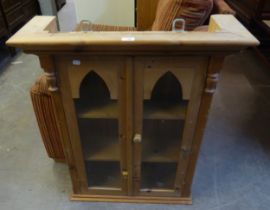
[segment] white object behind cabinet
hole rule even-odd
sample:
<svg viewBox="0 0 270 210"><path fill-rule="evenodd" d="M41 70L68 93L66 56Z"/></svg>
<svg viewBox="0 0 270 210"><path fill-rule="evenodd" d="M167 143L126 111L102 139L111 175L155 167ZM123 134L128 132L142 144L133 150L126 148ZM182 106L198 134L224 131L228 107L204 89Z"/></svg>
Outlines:
<svg viewBox="0 0 270 210"><path fill-rule="evenodd" d="M79 22L82 20L89 20L94 23L101 24L113 25L126 26L135 26L135 4L134 0L75 0L74 2L76 10L77 22Z"/></svg>

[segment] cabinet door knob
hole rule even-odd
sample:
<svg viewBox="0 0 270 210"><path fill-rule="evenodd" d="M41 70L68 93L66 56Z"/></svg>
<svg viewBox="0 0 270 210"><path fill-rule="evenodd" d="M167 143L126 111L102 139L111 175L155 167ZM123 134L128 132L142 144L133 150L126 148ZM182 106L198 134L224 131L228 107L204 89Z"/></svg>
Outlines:
<svg viewBox="0 0 270 210"><path fill-rule="evenodd" d="M134 139L133 137L133 142L136 143L141 143L142 139L142 138L141 134L135 134Z"/></svg>
<svg viewBox="0 0 270 210"><path fill-rule="evenodd" d="M126 171L122 171L122 176L125 178L129 177L128 176L128 172Z"/></svg>

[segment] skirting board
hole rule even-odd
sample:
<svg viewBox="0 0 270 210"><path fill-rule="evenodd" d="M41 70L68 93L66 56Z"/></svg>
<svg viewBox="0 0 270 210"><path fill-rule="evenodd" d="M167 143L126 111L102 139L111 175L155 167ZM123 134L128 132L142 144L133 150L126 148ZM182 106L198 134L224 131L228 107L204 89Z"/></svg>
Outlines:
<svg viewBox="0 0 270 210"><path fill-rule="evenodd" d="M88 195L76 194L72 194L70 200L73 201L83 201L88 202L86 201L93 202L113 202L132 203L144 203L163 204L181 204L188 205L192 204L192 198L190 197L186 198L182 198L162 197L155 197L129 196L120 196L100 195Z"/></svg>

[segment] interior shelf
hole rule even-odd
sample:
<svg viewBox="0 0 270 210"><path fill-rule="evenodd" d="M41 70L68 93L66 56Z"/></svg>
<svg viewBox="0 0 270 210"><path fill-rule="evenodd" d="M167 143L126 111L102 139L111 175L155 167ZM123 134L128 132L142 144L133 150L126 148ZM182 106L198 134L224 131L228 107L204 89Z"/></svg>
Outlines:
<svg viewBox="0 0 270 210"><path fill-rule="evenodd" d="M143 123L143 127L142 150L142 162L178 162L181 144L182 134L184 124L184 120L173 120L175 121L167 120L147 120L145 119Z"/></svg>
<svg viewBox="0 0 270 210"><path fill-rule="evenodd" d="M166 141L166 139L162 139L164 140L162 141L166 143L162 143L156 139L143 139L148 143L143 144L143 148L142 159L143 162L157 162L155 163L162 162L176 162L179 160L180 146L179 141L180 143L180 139L174 139L169 142L169 145Z"/></svg>
<svg viewBox="0 0 270 210"><path fill-rule="evenodd" d="M84 159L90 161L120 161L120 145L118 133L118 121L115 119L79 119L79 127L81 135L82 147L83 149Z"/></svg>
<svg viewBox="0 0 270 210"><path fill-rule="evenodd" d="M187 107L188 103L187 101L177 102L179 103L173 102L175 103L167 101L161 102L156 103L156 102L149 100L145 101L144 102L144 119L161 119L168 120L170 119L174 120L185 119L186 115Z"/></svg>
<svg viewBox="0 0 270 210"><path fill-rule="evenodd" d="M88 176L88 185L90 189L93 188L119 188L120 191L121 185L121 176L120 163L118 162L96 162L86 161L86 168Z"/></svg>
<svg viewBox="0 0 270 210"><path fill-rule="evenodd" d="M176 177L177 164L175 163L143 163L142 166L142 174L141 191L151 192L151 190L158 189L173 189L174 187L175 175Z"/></svg>
<svg viewBox="0 0 270 210"><path fill-rule="evenodd" d="M118 140L119 139L114 139L110 137L104 138L106 137L91 137L96 140L88 144L83 144L85 145L83 151L84 149L84 156L85 160L90 161L120 161L120 146Z"/></svg>
<svg viewBox="0 0 270 210"><path fill-rule="evenodd" d="M78 115L79 118L83 118L102 119L114 119L118 118L118 105L116 100L111 100L104 102L91 101L91 100L86 101L80 100L76 100L75 103L76 108Z"/></svg>

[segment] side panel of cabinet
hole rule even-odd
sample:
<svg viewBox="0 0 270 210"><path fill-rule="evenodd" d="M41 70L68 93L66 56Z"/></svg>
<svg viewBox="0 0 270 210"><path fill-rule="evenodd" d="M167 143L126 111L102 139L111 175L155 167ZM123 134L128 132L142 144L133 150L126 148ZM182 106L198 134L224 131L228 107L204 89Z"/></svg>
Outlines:
<svg viewBox="0 0 270 210"><path fill-rule="evenodd" d="M193 68L197 70L194 75L191 94L190 93L190 98L186 114L186 119L184 127L181 145L177 171L176 176L175 184L175 188L180 190L182 195L183 188L185 183L184 182L185 177L187 172L187 168L189 163L190 156L192 152L196 129L198 118L199 120L199 111L202 97L204 92L205 82L207 71L209 63L209 58L203 58L200 60L193 60L198 64Z"/></svg>
<svg viewBox="0 0 270 210"><path fill-rule="evenodd" d="M208 57L152 57L150 58L136 58L134 72L134 114L134 138L133 142L134 190L134 195L153 196L181 196L181 190L182 174L185 174L197 119L204 83L208 62Z"/></svg>
<svg viewBox="0 0 270 210"><path fill-rule="evenodd" d="M127 158L127 145L126 108L127 87L126 89L127 59L118 57L106 57L102 58L83 56L78 60L75 55L58 58L60 78L60 85L65 87L66 92L63 96L65 113L69 116L67 122L69 128L70 140L72 145L71 149L75 160L75 165L71 167L76 167L82 184L81 188L84 194L99 195L128 195L128 187L129 171Z"/></svg>

